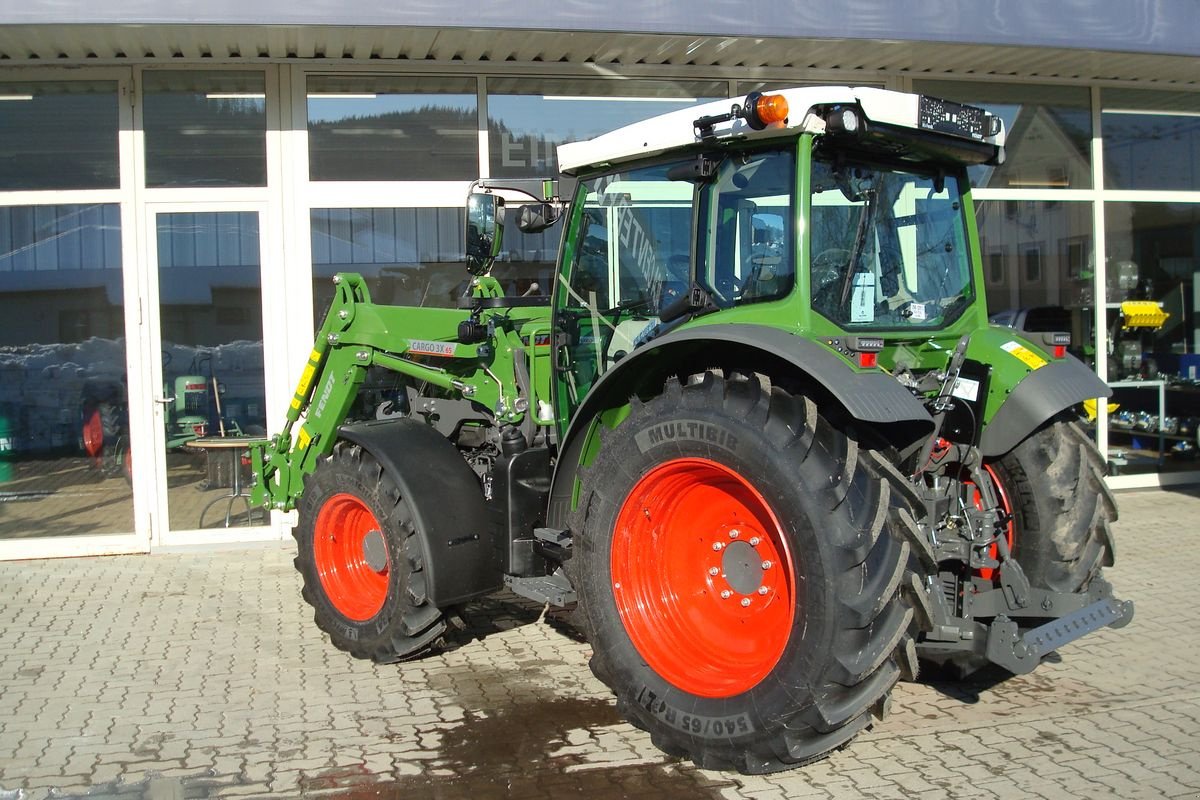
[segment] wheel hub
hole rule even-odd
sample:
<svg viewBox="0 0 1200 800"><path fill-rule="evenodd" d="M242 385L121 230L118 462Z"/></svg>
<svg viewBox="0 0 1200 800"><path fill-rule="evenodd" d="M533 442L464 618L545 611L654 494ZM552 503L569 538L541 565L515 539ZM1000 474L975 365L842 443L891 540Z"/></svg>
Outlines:
<svg viewBox="0 0 1200 800"><path fill-rule="evenodd" d="M388 558L386 544L381 531L374 529L367 532L362 540L363 555L368 567L377 572L382 572L387 568Z"/></svg>
<svg viewBox="0 0 1200 800"><path fill-rule="evenodd" d="M757 595L759 589L763 584L764 571L762 567L763 559L751 544L740 540L732 543L724 548L721 560L721 575L733 591L742 595Z"/></svg>

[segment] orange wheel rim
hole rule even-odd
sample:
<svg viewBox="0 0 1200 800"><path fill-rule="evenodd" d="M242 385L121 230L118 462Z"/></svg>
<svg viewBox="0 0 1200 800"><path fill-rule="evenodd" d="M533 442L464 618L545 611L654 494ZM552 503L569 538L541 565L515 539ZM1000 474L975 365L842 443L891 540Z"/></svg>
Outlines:
<svg viewBox="0 0 1200 800"><path fill-rule="evenodd" d="M642 477L629 493L618 513L611 557L611 571L617 611L636 649L655 672L674 686L695 695L713 698L731 697L753 688L773 670L786 648L796 614L795 565L778 520L760 493L735 471L708 459L686 458L665 462Z"/></svg>
<svg viewBox="0 0 1200 800"><path fill-rule="evenodd" d="M314 527L314 560L319 580L330 602L339 613L350 620L365 621L373 617L382 609L387 597L390 557L376 517L359 498L347 493L339 493L329 498L318 512ZM374 564L367 553L372 539L376 547L382 546L382 563L376 557Z"/></svg>
<svg viewBox="0 0 1200 800"><path fill-rule="evenodd" d="M990 477L999 501L1000 510L1008 519L1003 533L1011 553L1015 543L1015 525L1012 507L1006 491L995 470L989 464L982 467ZM983 506L983 499L981 493L973 482L968 480L964 483L969 489L971 498L976 508L982 510ZM980 567L976 572L982 580L992 580L998 577L998 569L989 567ZM999 546L994 543L989 546L988 553L989 557L994 560L999 558Z"/></svg>
<svg viewBox="0 0 1200 800"><path fill-rule="evenodd" d="M102 416L98 408L92 408L85 415L82 427L82 437L85 454L96 460L103 451L104 443L104 436Z"/></svg>

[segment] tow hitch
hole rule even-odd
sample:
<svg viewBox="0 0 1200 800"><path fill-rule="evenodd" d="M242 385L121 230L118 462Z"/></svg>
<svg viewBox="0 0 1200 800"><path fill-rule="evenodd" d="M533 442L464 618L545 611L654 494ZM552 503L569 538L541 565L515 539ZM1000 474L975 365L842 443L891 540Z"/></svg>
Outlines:
<svg viewBox="0 0 1200 800"><path fill-rule="evenodd" d="M1133 618L1134 602L1105 598L1021 634L1016 623L1003 614L995 617L988 630L987 659L1015 674L1025 674L1035 669L1045 655L1067 644L1104 627L1121 628Z"/></svg>

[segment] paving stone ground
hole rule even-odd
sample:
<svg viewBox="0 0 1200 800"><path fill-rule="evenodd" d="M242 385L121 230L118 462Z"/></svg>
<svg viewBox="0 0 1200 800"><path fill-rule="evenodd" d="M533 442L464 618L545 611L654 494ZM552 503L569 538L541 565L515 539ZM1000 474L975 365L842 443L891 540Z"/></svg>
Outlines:
<svg viewBox="0 0 1200 800"><path fill-rule="evenodd" d="M1117 566L1108 572L1120 596L1137 602L1135 622L1120 631L1105 630L1062 649L1060 659L1020 678L989 672L962 684L923 682L898 685L889 717L827 760L800 770L763 777L707 772L667 757L615 713L608 691L587 670L589 647L556 618L508 594L472 606L469 626L445 652L409 664L382 666L357 661L331 647L312 623L286 546L219 552L0 563L0 798L80 797L161 800L216 797L469 798L562 796L748 798L1085 798L1200 797L1200 631L1194 604L1200 491L1122 493Z"/></svg>

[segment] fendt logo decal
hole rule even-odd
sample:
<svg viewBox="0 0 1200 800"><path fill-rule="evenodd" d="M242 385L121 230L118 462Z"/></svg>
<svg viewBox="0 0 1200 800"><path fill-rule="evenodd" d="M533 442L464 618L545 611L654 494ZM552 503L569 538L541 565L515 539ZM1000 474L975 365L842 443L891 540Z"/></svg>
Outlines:
<svg viewBox="0 0 1200 800"><path fill-rule="evenodd" d="M324 414L326 405L333 391L335 380L333 375L330 375L324 385L320 396L316 404L315 411L315 416L318 418Z"/></svg>
<svg viewBox="0 0 1200 800"><path fill-rule="evenodd" d="M635 439L641 452L645 453L651 448L664 442L681 441L693 441L716 445L732 452L737 452L738 438L721 427L697 420L678 420L660 423L636 435Z"/></svg>

